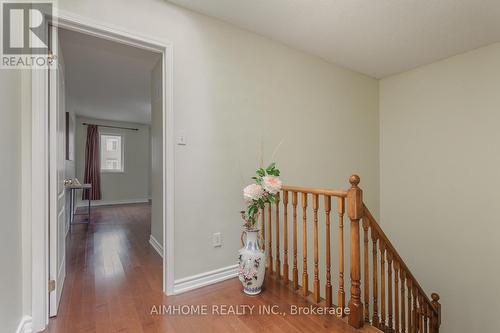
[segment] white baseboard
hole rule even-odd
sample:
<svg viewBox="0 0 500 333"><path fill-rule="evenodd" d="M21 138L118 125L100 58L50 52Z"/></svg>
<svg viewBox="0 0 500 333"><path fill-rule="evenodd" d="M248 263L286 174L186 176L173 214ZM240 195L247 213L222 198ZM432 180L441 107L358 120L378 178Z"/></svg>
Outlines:
<svg viewBox="0 0 500 333"><path fill-rule="evenodd" d="M16 331L16 333L32 333L32 317L28 316L23 316L23 317L20 322Z"/></svg>
<svg viewBox="0 0 500 333"><path fill-rule="evenodd" d="M156 239L153 235L150 235L149 243L156 251L162 258L163 256L163 247Z"/></svg>
<svg viewBox="0 0 500 333"><path fill-rule="evenodd" d="M238 274L238 264L233 265L229 266L223 268L203 273L180 279L174 281L174 294L178 294L223 281L232 278L236 277Z"/></svg>
<svg viewBox="0 0 500 333"><path fill-rule="evenodd" d="M92 201L91 204L92 207L98 206L117 205L131 204L142 203L148 203L150 199L148 198L138 198L140 199L136 199L114 200L100 200ZM84 200L86 201L78 201L76 205L76 208L83 208L88 207L88 201Z"/></svg>

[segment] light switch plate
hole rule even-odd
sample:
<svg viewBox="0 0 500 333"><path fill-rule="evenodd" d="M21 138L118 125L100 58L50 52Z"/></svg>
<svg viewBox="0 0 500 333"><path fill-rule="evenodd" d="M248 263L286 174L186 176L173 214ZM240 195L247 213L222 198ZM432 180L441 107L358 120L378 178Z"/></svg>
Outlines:
<svg viewBox="0 0 500 333"><path fill-rule="evenodd" d="M177 144L180 145L185 145L187 144L186 137L183 133L179 133L179 135L177 137Z"/></svg>
<svg viewBox="0 0 500 333"><path fill-rule="evenodd" d="M222 246L222 242L221 233L219 232L213 234L213 246L216 247L220 247Z"/></svg>

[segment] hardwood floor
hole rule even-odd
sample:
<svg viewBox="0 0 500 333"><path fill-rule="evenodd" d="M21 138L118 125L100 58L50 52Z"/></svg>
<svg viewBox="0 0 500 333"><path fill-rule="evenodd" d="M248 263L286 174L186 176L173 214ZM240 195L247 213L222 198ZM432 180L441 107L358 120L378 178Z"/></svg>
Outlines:
<svg viewBox="0 0 500 333"><path fill-rule="evenodd" d="M250 297L243 294L238 280L234 279L176 296L165 296L162 291L162 259L148 243L150 231L150 206L146 204L99 207L93 210L93 225L76 225L67 241L67 276L58 315L50 321L48 333L107 332L215 332L358 332L333 315L292 314L291 303L309 309L309 303L286 287L272 279L266 281L267 288L261 295ZM199 315L161 314L160 311L184 312L188 309L186 305L198 310ZM278 312L278 314L262 314L266 309ZM231 310L240 312L235 314Z"/></svg>

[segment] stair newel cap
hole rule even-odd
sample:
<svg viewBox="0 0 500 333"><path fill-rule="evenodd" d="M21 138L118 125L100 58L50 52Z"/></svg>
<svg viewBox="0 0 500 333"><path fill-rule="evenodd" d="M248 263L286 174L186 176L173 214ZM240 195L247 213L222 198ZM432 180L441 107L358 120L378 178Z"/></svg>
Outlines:
<svg viewBox="0 0 500 333"><path fill-rule="evenodd" d="M358 186L360 179L359 175L353 174L355 175L350 176L349 181L351 185L347 192L347 211L348 215L351 220L358 220L362 218L363 212L363 207L362 190Z"/></svg>
<svg viewBox="0 0 500 333"><path fill-rule="evenodd" d="M433 293L432 292L431 297L433 301L433 303L439 303L440 297L437 293Z"/></svg>
<svg viewBox="0 0 500 333"><path fill-rule="evenodd" d="M354 174L350 176L349 181L351 185L352 188L357 188L359 183L360 183L360 177L358 175Z"/></svg>

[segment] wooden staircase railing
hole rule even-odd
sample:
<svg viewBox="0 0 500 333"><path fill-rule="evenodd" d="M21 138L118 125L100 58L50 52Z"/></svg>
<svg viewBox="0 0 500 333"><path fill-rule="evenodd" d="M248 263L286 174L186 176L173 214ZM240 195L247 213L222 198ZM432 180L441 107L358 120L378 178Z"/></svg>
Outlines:
<svg viewBox="0 0 500 333"><path fill-rule="evenodd" d="M342 317L347 316L347 321L353 328L362 328L366 323L388 333L438 333L441 321L441 307L438 294L433 293L429 299L382 229L363 202L363 192L358 186L361 178L354 174L349 180L351 187L345 191L330 190L290 186L284 186L275 203L261 210L261 230L267 256L267 275L280 279L287 284L291 282L291 288L318 305L340 309L337 313ZM346 212L350 222L349 228L350 232L348 252L350 275L349 303L346 309L346 293L344 275L345 254L344 241L344 216ZM321 284L319 254L319 211L324 217L324 233L325 269L325 281L323 289ZM332 237L332 199L337 201L338 237L338 244L332 244ZM313 238L312 270L308 266L308 234L312 230ZM289 227L289 200L291 198L292 225ZM298 211L301 218L301 243L298 242L298 230L300 221ZM338 284L332 273L336 264L338 272ZM333 296L335 284L337 289L335 306ZM308 217L311 212L313 225L309 226ZM299 248L302 253L302 261L297 258ZM332 262L332 252L339 255ZM288 238L292 234L291 251ZM309 275L312 271L312 282L310 286ZM299 282L299 267L301 271L301 278ZM273 239L275 243L274 251L272 245ZM283 245L279 240L283 236ZM272 219L274 214L274 228Z"/></svg>

